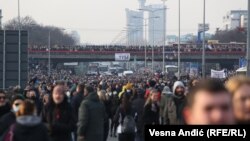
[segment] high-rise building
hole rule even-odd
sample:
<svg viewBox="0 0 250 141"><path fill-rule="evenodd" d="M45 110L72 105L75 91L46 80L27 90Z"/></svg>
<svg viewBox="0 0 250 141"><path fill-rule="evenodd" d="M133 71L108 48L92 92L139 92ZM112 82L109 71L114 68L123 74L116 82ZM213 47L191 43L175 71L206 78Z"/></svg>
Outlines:
<svg viewBox="0 0 250 141"><path fill-rule="evenodd" d="M145 7L146 0L138 0L139 4L139 8L142 9Z"/></svg>
<svg viewBox="0 0 250 141"><path fill-rule="evenodd" d="M164 41L163 42L164 38L163 39L164 35L164 5L160 4L155 4L157 5L153 5L147 6L147 10L148 9L153 12L149 12L148 29L148 40L150 45L162 45ZM155 18L156 17L158 18Z"/></svg>
<svg viewBox="0 0 250 141"><path fill-rule="evenodd" d="M143 13L142 11L138 11L126 9L127 23L127 44L130 45L139 45L143 43Z"/></svg>
<svg viewBox="0 0 250 141"><path fill-rule="evenodd" d="M0 8L0 31L2 28L2 10Z"/></svg>
<svg viewBox="0 0 250 141"><path fill-rule="evenodd" d="M229 11L226 15L226 16L223 17L223 23L224 27L222 27L226 30L232 30L240 27L243 28L247 27L247 23L248 11L246 10L233 10Z"/></svg>

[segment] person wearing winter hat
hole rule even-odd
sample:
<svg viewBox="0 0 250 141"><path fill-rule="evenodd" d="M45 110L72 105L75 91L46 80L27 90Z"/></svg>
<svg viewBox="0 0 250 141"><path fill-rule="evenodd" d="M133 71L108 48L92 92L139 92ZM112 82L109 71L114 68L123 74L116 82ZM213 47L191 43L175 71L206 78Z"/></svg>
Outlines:
<svg viewBox="0 0 250 141"><path fill-rule="evenodd" d="M8 113L1 117L0 122L0 136L4 134L4 133L10 126L11 125L16 121L16 118L15 113L18 112L19 108L19 106L25 99L23 95L19 94L15 95L13 95L11 99L12 110Z"/></svg>
<svg viewBox="0 0 250 141"><path fill-rule="evenodd" d="M176 81L174 84L173 89L173 95L170 96L165 102L165 106L163 112L164 124L176 125L180 125L184 124L183 111L184 108L186 103L186 98L184 94L185 94L185 88L184 84L180 81Z"/></svg>
<svg viewBox="0 0 250 141"><path fill-rule="evenodd" d="M168 86L165 86L162 91L161 95L160 104L160 120L161 118L160 123L163 124L165 123L163 121L164 117L163 119L164 115L163 112L165 108L167 100L169 100L167 99L173 95L173 94Z"/></svg>

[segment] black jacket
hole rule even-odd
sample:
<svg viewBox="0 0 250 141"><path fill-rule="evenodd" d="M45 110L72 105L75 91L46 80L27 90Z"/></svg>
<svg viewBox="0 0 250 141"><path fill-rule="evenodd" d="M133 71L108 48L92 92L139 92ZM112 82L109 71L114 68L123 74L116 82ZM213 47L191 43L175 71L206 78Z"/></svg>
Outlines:
<svg viewBox="0 0 250 141"><path fill-rule="evenodd" d="M1 117L0 122L0 136L4 134L9 127L14 123L15 123L16 119L16 117L14 113L12 112L10 112Z"/></svg>
<svg viewBox="0 0 250 141"><path fill-rule="evenodd" d="M73 97L71 101L71 106L72 104L73 111L75 115L76 119L78 119L78 115L79 109L81 103L84 98L83 94L81 93L79 93Z"/></svg>
<svg viewBox="0 0 250 141"><path fill-rule="evenodd" d="M14 136L13 140L16 141L49 141L48 131L47 130L45 126L41 123L41 119L39 117L33 116L22 116L24 117L19 117L18 116L17 121L14 125Z"/></svg>
<svg viewBox="0 0 250 141"><path fill-rule="evenodd" d="M0 107L0 118L7 113L10 112L11 108L9 104L7 102L4 106Z"/></svg>
<svg viewBox="0 0 250 141"><path fill-rule="evenodd" d="M85 97L85 98L82 102L79 109L78 127L78 136L84 136L84 141L102 141L104 137L104 126L105 114L105 110L104 106L100 101L98 95L95 93L90 93L89 95Z"/></svg>
<svg viewBox="0 0 250 141"><path fill-rule="evenodd" d="M143 112L145 100L142 98L136 98L136 99L132 101L132 106L134 110L135 110L138 115L137 128L138 132L142 132L143 130L143 125L144 127L143 120Z"/></svg>
<svg viewBox="0 0 250 141"><path fill-rule="evenodd" d="M76 120L71 106L67 101L66 97L62 104L59 105L49 104L45 107L42 113L42 118L43 122L47 123L50 135L53 140L54 141L70 141L71 139L71 132L73 132L75 128L76 124Z"/></svg>
<svg viewBox="0 0 250 141"><path fill-rule="evenodd" d="M159 110L160 110L158 105L156 103L154 104L148 104L144 107L144 111L143 116L144 124L149 125L155 124L159 124ZM153 109L153 105L155 106Z"/></svg>

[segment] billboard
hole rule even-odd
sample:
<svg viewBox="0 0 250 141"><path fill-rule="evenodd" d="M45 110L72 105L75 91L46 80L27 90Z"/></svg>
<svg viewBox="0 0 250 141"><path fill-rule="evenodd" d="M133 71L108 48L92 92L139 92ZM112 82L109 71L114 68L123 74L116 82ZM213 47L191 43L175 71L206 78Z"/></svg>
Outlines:
<svg viewBox="0 0 250 141"><path fill-rule="evenodd" d="M204 24L199 24L198 25L198 30L199 32L203 32L204 31L204 27L203 26ZM209 29L209 24L205 24L205 30L206 31L210 30Z"/></svg>
<svg viewBox="0 0 250 141"><path fill-rule="evenodd" d="M130 59L130 53L116 53L115 56L115 61L129 61Z"/></svg>

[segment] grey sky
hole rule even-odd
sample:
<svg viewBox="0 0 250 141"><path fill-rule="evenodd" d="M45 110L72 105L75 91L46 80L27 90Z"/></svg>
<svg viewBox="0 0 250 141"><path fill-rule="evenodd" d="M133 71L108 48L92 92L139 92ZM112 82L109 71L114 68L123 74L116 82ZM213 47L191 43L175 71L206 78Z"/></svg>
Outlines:
<svg viewBox="0 0 250 141"><path fill-rule="evenodd" d="M105 44L109 44L112 40L126 25L125 8L138 9L138 0L20 0L21 4L21 16L25 16L27 15L31 16L39 23L46 25L52 25L66 28L66 29L78 31L81 36L81 42L87 43ZM247 9L247 0L207 0L207 16L206 20L210 25L211 30L209 32L213 33L216 27L222 27L222 18L226 13L227 11L232 10ZM196 34L198 23L202 23L203 0L181 0L181 34L192 33ZM166 3L168 7L167 18L167 34L176 34L178 31L178 0L168 0ZM0 0L0 7L3 11L3 23L14 17L17 16L17 0ZM162 3L161 0L147 0L147 4L158 3Z"/></svg>

